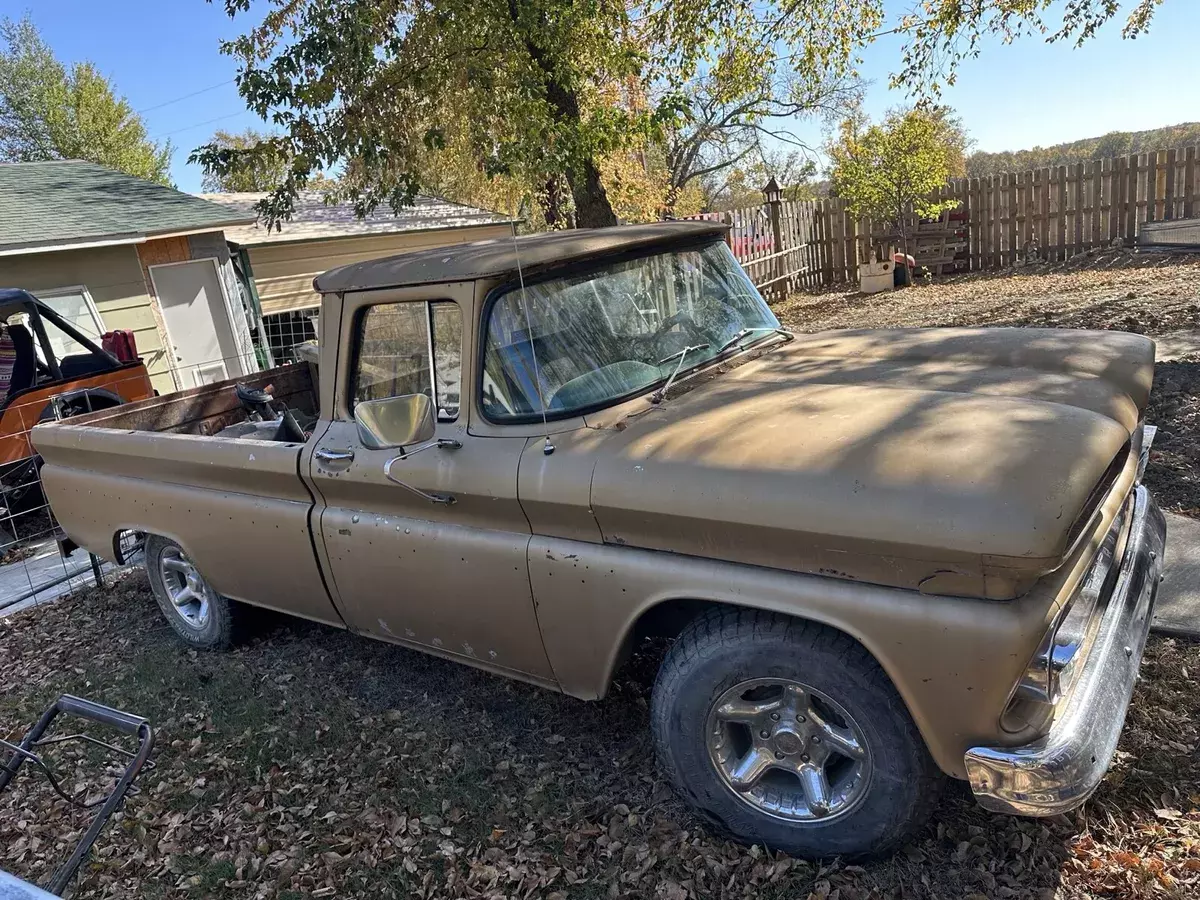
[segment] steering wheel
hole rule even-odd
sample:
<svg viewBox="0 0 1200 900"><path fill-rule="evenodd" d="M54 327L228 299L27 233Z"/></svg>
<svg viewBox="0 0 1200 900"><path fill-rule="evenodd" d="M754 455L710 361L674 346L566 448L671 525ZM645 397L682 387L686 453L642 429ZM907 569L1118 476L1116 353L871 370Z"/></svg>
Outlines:
<svg viewBox="0 0 1200 900"><path fill-rule="evenodd" d="M691 316L685 312L679 311L663 320L650 338L657 342L676 324L680 325L700 342L704 342L708 337Z"/></svg>
<svg viewBox="0 0 1200 900"><path fill-rule="evenodd" d="M680 311L664 319L652 333L638 338L637 342L640 346L637 353L641 360L653 365L665 356L677 352L689 343L707 343L709 337L688 313ZM670 332L671 327L679 324L688 335Z"/></svg>

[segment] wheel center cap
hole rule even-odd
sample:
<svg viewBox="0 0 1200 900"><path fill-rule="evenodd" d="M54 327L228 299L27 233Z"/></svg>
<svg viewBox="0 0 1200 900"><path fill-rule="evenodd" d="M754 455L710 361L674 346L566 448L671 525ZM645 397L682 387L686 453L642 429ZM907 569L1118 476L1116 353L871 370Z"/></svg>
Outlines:
<svg viewBox="0 0 1200 900"><path fill-rule="evenodd" d="M781 729L774 734L774 743L777 750L785 754L794 754L799 752L804 749L805 742L801 736L789 729L785 730Z"/></svg>

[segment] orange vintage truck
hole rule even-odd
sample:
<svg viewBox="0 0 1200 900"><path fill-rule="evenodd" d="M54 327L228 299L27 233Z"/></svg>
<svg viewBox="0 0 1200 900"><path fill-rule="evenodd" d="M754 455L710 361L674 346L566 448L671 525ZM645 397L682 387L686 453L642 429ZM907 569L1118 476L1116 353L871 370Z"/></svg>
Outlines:
<svg viewBox="0 0 1200 900"><path fill-rule="evenodd" d="M154 392L145 366L140 359L123 362L99 346L51 308L25 290L0 288L0 322L5 324L15 356L8 392L0 398L0 482L20 488L30 481L21 474L31 466L37 455L30 441L30 431L38 422L106 408L151 397ZM56 346L67 352L56 352Z"/></svg>
<svg viewBox="0 0 1200 900"><path fill-rule="evenodd" d="M1136 334L1044 329L934 329L788 334L726 247L720 224L669 223L549 234L439 248L336 269L315 280L322 295L320 361L156 399L35 428L47 492L60 522L79 545L111 559L129 532L143 534L149 579L166 619L189 646L223 648L236 638L246 604L267 606L592 700L603 696L629 648L650 634L674 639L654 686L650 725L661 766L683 796L718 830L807 856L856 855L895 848L930 815L946 777L964 779L989 810L1049 816L1081 804L1098 785L1115 752L1149 627L1165 541L1165 522L1141 481L1152 432L1142 421L1152 382L1154 343Z"/></svg>

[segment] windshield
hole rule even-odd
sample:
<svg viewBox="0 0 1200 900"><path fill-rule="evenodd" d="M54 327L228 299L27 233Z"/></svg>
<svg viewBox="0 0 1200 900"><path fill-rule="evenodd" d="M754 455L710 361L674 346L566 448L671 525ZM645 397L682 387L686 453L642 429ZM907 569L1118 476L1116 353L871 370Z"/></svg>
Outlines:
<svg viewBox="0 0 1200 900"><path fill-rule="evenodd" d="M521 420L543 415L559 417L619 400L669 378L678 367L683 373L716 357L742 330L777 328L779 324L724 242L615 263L599 269L511 289L497 298L486 317L482 409L492 421ZM768 330L746 335L746 345L767 335Z"/></svg>

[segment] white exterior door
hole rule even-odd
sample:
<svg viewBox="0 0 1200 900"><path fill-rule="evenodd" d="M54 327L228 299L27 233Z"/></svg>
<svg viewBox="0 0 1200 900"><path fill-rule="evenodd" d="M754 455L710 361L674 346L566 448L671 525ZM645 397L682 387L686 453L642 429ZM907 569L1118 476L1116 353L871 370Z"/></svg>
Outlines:
<svg viewBox="0 0 1200 900"><path fill-rule="evenodd" d="M211 258L149 267L169 337L169 352L173 352L178 388L184 389L246 374L247 361L241 359L231 326L229 309L215 263Z"/></svg>

